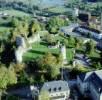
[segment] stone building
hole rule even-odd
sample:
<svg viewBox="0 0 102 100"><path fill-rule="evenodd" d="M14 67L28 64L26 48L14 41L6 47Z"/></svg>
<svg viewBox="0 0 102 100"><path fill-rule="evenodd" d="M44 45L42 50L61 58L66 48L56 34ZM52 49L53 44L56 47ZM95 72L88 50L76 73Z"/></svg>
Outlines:
<svg viewBox="0 0 102 100"><path fill-rule="evenodd" d="M102 70L99 70L91 72L81 74L77 76L77 84L78 88L83 96L91 97L92 99L93 100L102 100Z"/></svg>

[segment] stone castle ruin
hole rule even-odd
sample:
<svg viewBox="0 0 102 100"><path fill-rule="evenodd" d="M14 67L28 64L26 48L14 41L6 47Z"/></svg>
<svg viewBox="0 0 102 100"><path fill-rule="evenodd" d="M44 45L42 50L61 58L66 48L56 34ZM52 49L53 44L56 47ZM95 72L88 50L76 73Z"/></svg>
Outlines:
<svg viewBox="0 0 102 100"><path fill-rule="evenodd" d="M62 44L60 46L60 52L62 56L63 60L63 64L67 64L67 59L66 50L66 46Z"/></svg>
<svg viewBox="0 0 102 100"><path fill-rule="evenodd" d="M15 50L15 54L16 62L18 63L22 63L23 59L23 54L29 50L32 49L31 45L29 44L36 42L40 42L40 35L38 34L35 35L26 39L25 37L21 36L21 35L16 37L16 41L17 49Z"/></svg>

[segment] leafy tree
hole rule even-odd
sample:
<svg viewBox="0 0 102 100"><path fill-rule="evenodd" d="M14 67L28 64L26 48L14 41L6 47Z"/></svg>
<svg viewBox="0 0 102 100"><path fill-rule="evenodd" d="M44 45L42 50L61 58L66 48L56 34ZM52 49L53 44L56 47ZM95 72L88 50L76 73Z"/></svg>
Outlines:
<svg viewBox="0 0 102 100"><path fill-rule="evenodd" d="M97 62L96 67L96 68L101 70L102 68L101 62Z"/></svg>
<svg viewBox="0 0 102 100"><path fill-rule="evenodd" d="M15 72L13 68L12 67L6 68L6 67L2 65L0 68L0 89L4 89L9 85L17 83L17 80Z"/></svg>
<svg viewBox="0 0 102 100"><path fill-rule="evenodd" d="M15 27L17 27L19 24L19 22L17 18L14 17L11 19L10 26Z"/></svg>
<svg viewBox="0 0 102 100"><path fill-rule="evenodd" d="M64 39L64 44L67 46L65 47L69 47L69 41L66 39Z"/></svg>
<svg viewBox="0 0 102 100"><path fill-rule="evenodd" d="M75 38L71 36L69 36L68 39L69 46L73 47L75 44Z"/></svg>
<svg viewBox="0 0 102 100"><path fill-rule="evenodd" d="M92 40L91 40L85 44L85 53L89 54L89 55L93 53L94 51L95 44L94 44Z"/></svg>
<svg viewBox="0 0 102 100"><path fill-rule="evenodd" d="M23 83L28 84L29 83L29 79L27 73L25 71L21 71L18 78L18 83Z"/></svg>
<svg viewBox="0 0 102 100"><path fill-rule="evenodd" d="M78 49L82 46L82 42L83 43L81 39L75 37L75 48Z"/></svg>
<svg viewBox="0 0 102 100"><path fill-rule="evenodd" d="M22 71L25 67L26 66L23 62L22 64L16 63L18 64L12 64L14 67L14 69L16 73Z"/></svg>
<svg viewBox="0 0 102 100"><path fill-rule="evenodd" d="M64 19L63 19L59 17L52 17L48 22L47 26L46 26L49 31L49 32L54 33L54 34L58 32L59 28L65 25L66 24Z"/></svg>
<svg viewBox="0 0 102 100"><path fill-rule="evenodd" d="M57 64L60 66L62 66L63 62L63 59L62 54L59 54L57 58L56 58L57 60Z"/></svg>
<svg viewBox="0 0 102 100"><path fill-rule="evenodd" d="M35 80L34 78L36 77L32 76L28 78L30 79L29 80L30 84L34 84Z"/></svg>
<svg viewBox="0 0 102 100"><path fill-rule="evenodd" d="M59 68L57 67L51 67L50 71L50 75L52 79L56 79L57 77L60 73Z"/></svg>
<svg viewBox="0 0 102 100"><path fill-rule="evenodd" d="M52 78L56 78L59 73L59 68L61 67L60 63L62 63L58 61L61 61L60 55L57 59L54 55L53 55L50 53L46 53L43 57L38 60L38 66L39 66L41 70L46 71L51 77Z"/></svg>
<svg viewBox="0 0 102 100"><path fill-rule="evenodd" d="M46 91L42 90L40 93L39 98L39 100L50 100L49 95L50 94Z"/></svg>
<svg viewBox="0 0 102 100"><path fill-rule="evenodd" d="M33 34L41 30L41 27L39 22L37 21L32 21L29 27L29 30L31 34Z"/></svg>
<svg viewBox="0 0 102 100"><path fill-rule="evenodd" d="M56 41L54 36L52 35L54 34L48 34L44 37L46 42L50 45L54 44Z"/></svg>
<svg viewBox="0 0 102 100"><path fill-rule="evenodd" d="M49 69L50 66L54 66L56 63L56 57L54 56L49 52L47 53L43 56L43 57L38 60L38 65L39 63L40 68L44 70Z"/></svg>
<svg viewBox="0 0 102 100"><path fill-rule="evenodd" d="M16 84L17 82L17 78L14 70L13 67L6 68L4 65L1 65L0 68L0 95L2 95L4 89L5 90L6 89L8 85Z"/></svg>
<svg viewBox="0 0 102 100"><path fill-rule="evenodd" d="M45 80L44 75L41 75L41 82L44 82Z"/></svg>
<svg viewBox="0 0 102 100"><path fill-rule="evenodd" d="M29 27L28 22L22 22L18 24L20 25L12 29L11 30L11 39L14 40L15 40L18 35L23 35L25 38L26 40L29 33L28 28L29 30Z"/></svg>

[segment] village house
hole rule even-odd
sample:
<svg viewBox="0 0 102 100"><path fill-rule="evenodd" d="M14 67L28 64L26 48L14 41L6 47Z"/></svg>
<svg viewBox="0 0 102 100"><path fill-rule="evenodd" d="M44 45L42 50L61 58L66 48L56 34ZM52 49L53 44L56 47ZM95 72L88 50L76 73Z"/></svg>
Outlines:
<svg viewBox="0 0 102 100"><path fill-rule="evenodd" d="M78 26L80 27L76 27L74 30L74 32L80 33L82 35L94 38L100 40L98 39L102 39L102 33L98 30L85 26Z"/></svg>
<svg viewBox="0 0 102 100"><path fill-rule="evenodd" d="M77 24L71 24L71 25L60 28L60 32L63 32L65 36L69 35L74 36L83 36L88 38L92 38L98 40L102 39L102 35L101 31L97 30L93 28L91 28L87 26L83 26L76 23Z"/></svg>
<svg viewBox="0 0 102 100"><path fill-rule="evenodd" d="M41 89L41 91L47 91L49 93L50 99L51 100L67 100L68 99L70 94L70 90L67 82L65 81L60 80L58 81L45 82Z"/></svg>
<svg viewBox="0 0 102 100"><path fill-rule="evenodd" d="M17 96L23 100L23 99L26 100L38 100L39 96L40 96L40 92L46 91L47 92L48 92L50 100L68 100L70 94L70 90L67 82L66 81L58 80L60 81L55 81L45 82L45 83L41 85L42 84L35 86L33 85L20 87L10 91L8 92L12 95Z"/></svg>
<svg viewBox="0 0 102 100"><path fill-rule="evenodd" d="M97 49L101 51L102 51L102 38L97 44Z"/></svg>
<svg viewBox="0 0 102 100"><path fill-rule="evenodd" d="M102 70L98 70L96 71L90 72L81 74L77 76L77 86L82 95L86 96L87 98L87 96L92 98L92 100L102 100Z"/></svg>

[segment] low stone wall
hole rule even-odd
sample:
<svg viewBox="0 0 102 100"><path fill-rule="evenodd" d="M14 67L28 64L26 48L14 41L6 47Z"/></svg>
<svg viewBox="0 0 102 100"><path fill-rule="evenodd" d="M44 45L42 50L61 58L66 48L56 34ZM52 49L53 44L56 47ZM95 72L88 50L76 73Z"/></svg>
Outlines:
<svg viewBox="0 0 102 100"><path fill-rule="evenodd" d="M24 60L23 59L22 57L24 53L31 49L32 49L32 47L26 48L24 48L20 46L21 47L17 47L19 48L15 51L16 62L19 63L20 63Z"/></svg>

